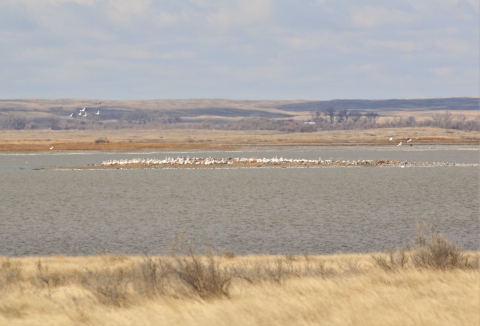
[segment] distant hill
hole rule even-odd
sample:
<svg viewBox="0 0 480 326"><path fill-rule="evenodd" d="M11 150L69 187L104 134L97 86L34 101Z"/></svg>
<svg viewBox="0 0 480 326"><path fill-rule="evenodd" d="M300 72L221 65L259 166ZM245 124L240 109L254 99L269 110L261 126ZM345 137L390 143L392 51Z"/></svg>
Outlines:
<svg viewBox="0 0 480 326"><path fill-rule="evenodd" d="M373 111L394 111L445 110L479 110L479 98L471 97L473 98L457 98L423 99L408 99L404 100L400 99L380 100L342 100L320 101L312 101L301 103L286 104L278 107L278 109L289 111L305 111L324 110L331 106L337 109L366 110Z"/></svg>
<svg viewBox="0 0 480 326"><path fill-rule="evenodd" d="M414 112L419 111L468 111L479 110L479 97L462 97L457 98L409 99L365 100L346 100L312 101L298 100L294 101L262 100L256 101L250 100L206 99L171 100L106 100L84 99L8 99L0 100L0 119L11 115L20 116L30 122L42 126L47 126L56 122L51 119L60 118L64 126L73 123L85 125L88 121L110 126L121 121L148 123L154 121L161 121L170 123L185 122L191 123L202 122L210 122L222 124L247 118L265 118L275 120L286 120L290 119L307 120L314 111L324 111L332 107L338 112L346 109L350 111L374 112L381 116L389 116L394 111ZM77 113L84 106L90 114L89 119L81 120ZM101 115L95 117L95 120L90 120L98 109ZM74 112L73 118L68 117Z"/></svg>

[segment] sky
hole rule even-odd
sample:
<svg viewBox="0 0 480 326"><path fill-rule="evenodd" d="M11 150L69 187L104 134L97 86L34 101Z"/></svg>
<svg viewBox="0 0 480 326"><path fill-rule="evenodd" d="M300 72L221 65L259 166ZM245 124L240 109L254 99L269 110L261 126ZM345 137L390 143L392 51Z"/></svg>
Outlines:
<svg viewBox="0 0 480 326"><path fill-rule="evenodd" d="M145 99L223 98L246 100L301 100L423 98L480 96L479 0L165 0L0 0L0 99L33 98Z"/></svg>

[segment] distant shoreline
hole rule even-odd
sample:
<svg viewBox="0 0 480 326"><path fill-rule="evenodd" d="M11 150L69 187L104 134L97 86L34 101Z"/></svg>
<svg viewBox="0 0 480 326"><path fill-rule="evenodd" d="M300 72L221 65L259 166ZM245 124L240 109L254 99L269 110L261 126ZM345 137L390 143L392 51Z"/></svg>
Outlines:
<svg viewBox="0 0 480 326"><path fill-rule="evenodd" d="M46 130L0 130L0 152L35 151L57 151L83 150L88 151L153 150L173 151L178 150L225 150L248 149L260 147L326 146L390 146L394 147L402 141L402 146L433 145L480 145L480 132L432 128L386 128L380 129L345 130L329 130L305 133L296 132L292 133L264 130L238 131L185 129L150 130L138 129L102 130L62 130L58 131ZM408 138L412 140L407 143Z"/></svg>

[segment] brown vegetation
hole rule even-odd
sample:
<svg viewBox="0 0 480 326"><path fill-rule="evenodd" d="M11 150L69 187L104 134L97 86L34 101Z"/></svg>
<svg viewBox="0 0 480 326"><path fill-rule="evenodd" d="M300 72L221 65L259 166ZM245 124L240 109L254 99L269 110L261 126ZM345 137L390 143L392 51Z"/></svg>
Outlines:
<svg viewBox="0 0 480 326"><path fill-rule="evenodd" d="M421 229L417 242L408 250L373 255L373 259L368 255L298 256L256 256L236 257L217 254L209 246L201 255L180 238L172 255L161 257L137 257L117 255L105 255L93 257L49 257L3 258L0 265L0 325L78 324L95 325L123 324L128 325L187 324L191 325L218 324L244 325L283 324L313 324L352 325L362 324L389 325L419 324L426 325L477 325L479 318L478 303L480 299L479 282L478 253L468 253L435 232L426 237Z"/></svg>

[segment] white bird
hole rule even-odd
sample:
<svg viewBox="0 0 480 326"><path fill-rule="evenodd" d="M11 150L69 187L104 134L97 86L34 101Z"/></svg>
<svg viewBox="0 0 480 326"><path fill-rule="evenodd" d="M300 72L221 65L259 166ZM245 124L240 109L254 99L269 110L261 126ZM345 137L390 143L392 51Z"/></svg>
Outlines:
<svg viewBox="0 0 480 326"><path fill-rule="evenodd" d="M99 109L96 114L95 112L96 116L97 115L101 114L100 113Z"/></svg>
<svg viewBox="0 0 480 326"><path fill-rule="evenodd" d="M402 142L401 142L396 146L401 146L402 144Z"/></svg>
<svg viewBox="0 0 480 326"><path fill-rule="evenodd" d="M70 117L73 117L73 113L72 114L71 112Z"/></svg>
<svg viewBox="0 0 480 326"><path fill-rule="evenodd" d="M407 141L407 143L412 141L412 139L410 137Z"/></svg>
<svg viewBox="0 0 480 326"><path fill-rule="evenodd" d="M80 109L80 112L85 112L86 108L82 108L84 109Z"/></svg>
<svg viewBox="0 0 480 326"><path fill-rule="evenodd" d="M78 114L78 116L81 116L82 115L81 110Z"/></svg>
<svg viewBox="0 0 480 326"><path fill-rule="evenodd" d="M391 137L390 136L389 141L392 141L393 139L393 137Z"/></svg>
<svg viewBox="0 0 480 326"><path fill-rule="evenodd" d="M48 149L53 150L54 146L53 146Z"/></svg>
<svg viewBox="0 0 480 326"><path fill-rule="evenodd" d="M87 113L86 111L84 117L87 117Z"/></svg>

